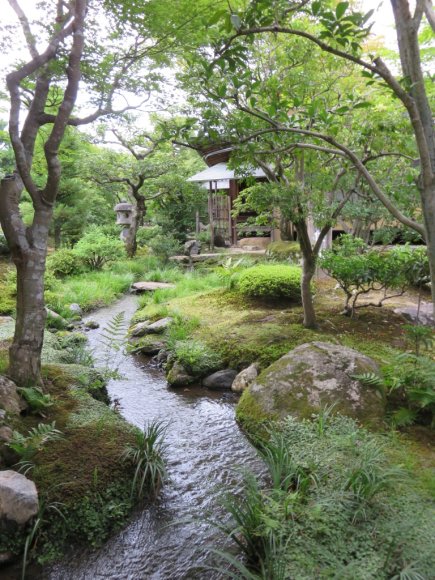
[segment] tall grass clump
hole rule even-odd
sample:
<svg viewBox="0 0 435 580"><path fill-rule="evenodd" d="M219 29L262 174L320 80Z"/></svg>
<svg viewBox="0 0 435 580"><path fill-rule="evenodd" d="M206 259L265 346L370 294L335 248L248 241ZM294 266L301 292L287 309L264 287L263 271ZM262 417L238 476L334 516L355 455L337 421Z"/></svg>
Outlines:
<svg viewBox="0 0 435 580"><path fill-rule="evenodd" d="M109 304L122 294L126 292L134 281L134 275L130 272L119 274L106 270L102 271L91 272L75 277L67 278L56 286L55 289L46 293L46 301L48 307L65 316L70 316L69 305L72 303L78 303L82 309L86 311Z"/></svg>
<svg viewBox="0 0 435 580"><path fill-rule="evenodd" d="M371 433L360 427L350 418L325 413L311 421L299 421L290 417L280 424L272 426L258 444L260 452L268 471L269 480L261 485L253 474L246 475L240 495L227 495L223 501L231 520L217 525L239 547L241 558L235 559L232 552L221 552L219 569L226 577L277 580L300 578L351 578L357 580L390 580L394 578L414 578L430 578L434 567L433 540L435 533L435 505L426 488L404 470L402 458L407 449L397 447L400 443L385 436ZM399 459L400 466L392 464L391 456Z"/></svg>
<svg viewBox="0 0 435 580"><path fill-rule="evenodd" d="M177 278L172 280L176 284L175 288L161 289L153 292L151 296L145 295L140 298L139 305L142 308L150 303L160 304L176 298L181 298L192 294L204 292L218 288L224 287L224 283L216 272L213 272L205 274L200 271L195 271L183 274L178 280L178 273Z"/></svg>
<svg viewBox="0 0 435 580"><path fill-rule="evenodd" d="M159 420L154 420L147 423L142 431L137 430L134 443L128 445L123 453L122 458L133 463L135 467L135 471L131 488L131 496L142 499L146 495L157 496L167 476L165 461L167 448L164 440L168 425Z"/></svg>

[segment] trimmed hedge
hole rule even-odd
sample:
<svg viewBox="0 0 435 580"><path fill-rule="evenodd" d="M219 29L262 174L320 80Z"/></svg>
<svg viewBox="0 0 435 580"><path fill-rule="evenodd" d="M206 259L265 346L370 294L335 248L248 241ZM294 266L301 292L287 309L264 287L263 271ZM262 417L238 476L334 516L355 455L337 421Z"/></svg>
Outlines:
<svg viewBox="0 0 435 580"><path fill-rule="evenodd" d="M299 303L301 299L300 285L301 281L301 269L295 266L275 265L270 265L264 264L249 268L242 273L239 279L238 286L238 290L244 295L250 298L257 298L273 300L284 299Z"/></svg>

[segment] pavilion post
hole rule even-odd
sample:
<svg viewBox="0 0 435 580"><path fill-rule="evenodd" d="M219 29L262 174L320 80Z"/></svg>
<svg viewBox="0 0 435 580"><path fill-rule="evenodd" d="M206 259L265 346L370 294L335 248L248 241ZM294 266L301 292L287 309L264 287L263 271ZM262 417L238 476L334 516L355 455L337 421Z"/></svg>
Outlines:
<svg viewBox="0 0 435 580"><path fill-rule="evenodd" d="M210 250L214 252L214 223L213 200L213 185L211 180L209 183L208 210L209 216L210 240Z"/></svg>

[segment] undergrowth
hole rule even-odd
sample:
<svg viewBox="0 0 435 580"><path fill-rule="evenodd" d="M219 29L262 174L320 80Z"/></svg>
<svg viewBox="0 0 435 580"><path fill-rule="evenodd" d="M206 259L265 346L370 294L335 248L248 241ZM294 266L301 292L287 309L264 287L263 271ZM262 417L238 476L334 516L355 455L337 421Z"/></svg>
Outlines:
<svg viewBox="0 0 435 580"><path fill-rule="evenodd" d="M404 467L401 460L407 451L388 437L370 433L348 418L321 415L312 421L297 421L292 418L268 430L266 439L257 442L269 474L268 485L262 486L253 474L246 474L244 488L239 496L227 495L224 504L231 518L230 522L217 524L238 546L244 556L244 562L236 561L230 553L221 554L220 572L234 578L281 580L288 579L335 578L350 580L377 580L397 578L430 578L435 564L433 545L435 538L435 506L418 477ZM399 464L392 464L390 451L394 448Z"/></svg>

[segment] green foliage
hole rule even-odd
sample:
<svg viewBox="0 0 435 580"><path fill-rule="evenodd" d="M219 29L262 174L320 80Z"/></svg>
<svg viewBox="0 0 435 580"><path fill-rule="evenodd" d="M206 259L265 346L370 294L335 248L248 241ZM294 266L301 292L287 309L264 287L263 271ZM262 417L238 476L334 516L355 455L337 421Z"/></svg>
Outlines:
<svg viewBox="0 0 435 580"><path fill-rule="evenodd" d="M180 242L174 237L170 234L165 235L161 234L156 236L148 242L148 246L152 249L154 255L164 262L168 262L170 257L181 253L182 248Z"/></svg>
<svg viewBox="0 0 435 580"><path fill-rule="evenodd" d="M92 270L100 270L106 264L120 259L125 257L125 247L122 241L104 234L100 229L96 228L87 233L79 240L74 249L75 254Z"/></svg>
<svg viewBox="0 0 435 580"><path fill-rule="evenodd" d="M198 318L188 318L180 316L179 313L171 312L166 309L166 314L163 316L170 316L174 318L173 322L165 332L165 337L167 341L167 346L169 350L175 349L178 342L188 340L195 329L199 327L200 324Z"/></svg>
<svg viewBox="0 0 435 580"><path fill-rule="evenodd" d="M272 265L259 265L248 269L241 274L238 284L238 289L241 293L250 298L259 298L269 300L287 299L298 304L301 300L300 290L301 272L300 268L294 266Z"/></svg>
<svg viewBox="0 0 435 580"><path fill-rule="evenodd" d="M358 380L371 387L375 387L388 396L392 408L391 419L394 426L400 427L409 425L416 422L435 425L435 361L429 356L421 353L423 349L431 350L433 343L433 329L427 327L406 325L407 336L415 350L414 353L402 353L394 357L391 363L383 367L381 376L369 373L355 376Z"/></svg>
<svg viewBox="0 0 435 580"><path fill-rule="evenodd" d="M63 248L58 250L47 258L47 269L51 272L58 278L80 274L83 269L82 261L75 251L67 248Z"/></svg>
<svg viewBox="0 0 435 580"><path fill-rule="evenodd" d="M132 462L135 466L135 471L132 483L131 492L131 497L135 496L139 498L143 498L145 494L150 494L154 497L158 496L159 491L167 476L165 464L166 446L164 442L164 438L167 430L167 424L154 420L145 425L143 431L136 430L134 443L127 446L122 456L124 460Z"/></svg>
<svg viewBox="0 0 435 580"><path fill-rule="evenodd" d="M46 320L45 324L47 329L65 330L68 325L68 323L63 317L55 315L50 311L47 312Z"/></svg>
<svg viewBox="0 0 435 580"><path fill-rule="evenodd" d="M50 407L54 404L54 400L52 396L48 393L43 393L42 390L37 387L23 387L19 389L20 394L25 400L29 406L32 413L40 414L43 415L44 410Z"/></svg>
<svg viewBox="0 0 435 580"><path fill-rule="evenodd" d="M401 247L399 246L385 252L370 249L362 240L347 234L340 237L336 245L331 249L324 252L319 260L319 265L335 278L346 295L345 312L353 316L357 308L366 306L357 303L359 297L373 290L378 291L384 291L383 297L379 299L378 303L370 303L371 306L382 306L383 302L389 298L387 291L394 291L393 296L403 292L409 284L409 279L414 277L413 273L415 268L415 278L420 280L422 257L420 253L416 253L407 246Z"/></svg>
<svg viewBox="0 0 435 580"><path fill-rule="evenodd" d="M191 375L200 377L217 370L223 365L222 361L219 355L202 342L198 340L189 339L191 340L180 340L176 342L173 351L175 357L186 370Z"/></svg>
<svg viewBox="0 0 435 580"><path fill-rule="evenodd" d="M104 375L108 377L117 375L118 371L119 361L116 361L116 354L120 352L125 346L127 342L127 323L125 319L125 312L121 311L113 316L107 323L100 333L100 341L103 347L103 356L100 362L104 365L102 369Z"/></svg>
<svg viewBox="0 0 435 580"><path fill-rule="evenodd" d="M71 317L71 312L68 306L73 303L78 303L84 311L90 310L95 308L109 304L122 294L128 290L136 276L131 272L129 268L121 268L118 273L110 271L95 271L68 278L62 281L55 290L46 292L46 302L47 306L66 318Z"/></svg>
<svg viewBox="0 0 435 580"><path fill-rule="evenodd" d="M432 546L434 509L424 492L416 485L415 477L409 477L403 467L394 465L389 458L394 450L398 452L393 443L381 435L372 434L361 428L353 420L337 415L327 414L312 421L299 421L291 417L268 428L265 437L257 442L271 478L261 486L252 474L247 473L241 494L228 494L223 502L231 519L218 525L237 545L245 557L243 566L228 553L219 553L226 564L232 564L227 577L251 579L340 578L389 580L393 577L403 577L407 569L424 577L430 577L433 561Z"/></svg>
<svg viewBox="0 0 435 580"><path fill-rule="evenodd" d="M280 261L288 260L296 264L300 261L302 255L301 252L300 246L298 242L282 241L276 241L269 244L267 248L267 254L273 258L279 259Z"/></svg>
<svg viewBox="0 0 435 580"><path fill-rule="evenodd" d="M231 290L237 286L241 273L256 262L249 258L244 258L234 259L233 257L229 257L219 266L215 270L215 271L226 287Z"/></svg>
<svg viewBox="0 0 435 580"><path fill-rule="evenodd" d="M58 440L64 436L55 426L55 421L50 424L45 424L41 423L29 430L27 435L23 435L17 431L14 430L10 441L7 445L17 453L24 460L30 460L37 452L41 451L46 444L51 441Z"/></svg>

